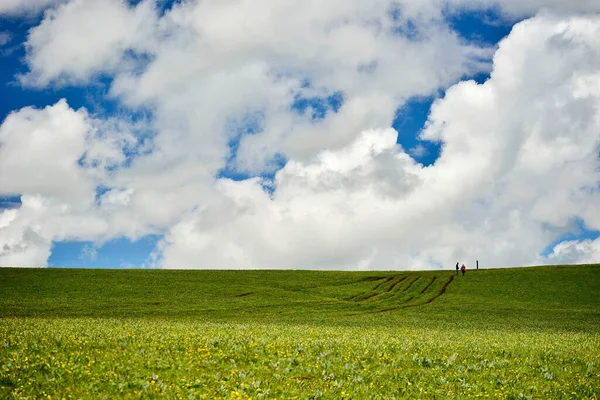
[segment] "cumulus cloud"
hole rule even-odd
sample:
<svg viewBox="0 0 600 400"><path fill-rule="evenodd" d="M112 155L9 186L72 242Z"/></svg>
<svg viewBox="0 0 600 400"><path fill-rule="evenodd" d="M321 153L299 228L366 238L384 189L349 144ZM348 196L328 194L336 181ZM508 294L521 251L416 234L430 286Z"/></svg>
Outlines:
<svg viewBox="0 0 600 400"><path fill-rule="evenodd" d="M38 13L42 10L60 3L67 0L2 0L0 3L0 16L5 15L14 16L18 15Z"/></svg>
<svg viewBox="0 0 600 400"><path fill-rule="evenodd" d="M111 73L117 68L135 69L137 65L135 60L136 52L143 54L150 50L144 44L152 39L155 18L154 1L144 1L133 7L126 0L104 0L94 1L74 0L47 11L41 24L30 31L26 42L27 52L27 62L31 71L20 78L23 84L42 87L52 83L62 85L86 82L91 75ZM129 59L125 56L128 50L134 52Z"/></svg>
<svg viewBox="0 0 600 400"><path fill-rule="evenodd" d="M40 110L32 108L25 108L9 115L0 127L0 195L18 195L22 193L32 193L69 200L83 200L94 193L94 185L79 167L78 162L85 152L85 138L89 128L86 111L73 112L64 100L53 106Z"/></svg>
<svg viewBox="0 0 600 400"><path fill-rule="evenodd" d="M69 108L65 101L61 101L55 105L41 110L26 108L9 115L0 127L0 196L21 195L21 206L17 209L3 210L1 215L0 232L0 264L20 266L46 265L53 239L63 236L60 231L68 228L70 215L84 211L93 200L95 188L93 181L78 164L78 159L84 155L86 136L90 130L87 114L83 110L76 112ZM83 232L76 230L67 234L75 236ZM67 215L66 220L60 217Z"/></svg>
<svg viewBox="0 0 600 400"><path fill-rule="evenodd" d="M29 228L23 219L17 221L17 216L21 211L13 209L7 209L0 212L0 264L4 266L21 266L21 267L45 265L50 254L51 243L36 232L36 227Z"/></svg>
<svg viewBox="0 0 600 400"><path fill-rule="evenodd" d="M557 264L586 264L597 263L600 259L600 239L593 240L587 239L580 241L575 240L562 242L553 247L552 252L548 255L548 260Z"/></svg>
<svg viewBox="0 0 600 400"><path fill-rule="evenodd" d="M597 60L600 50L596 39L600 23L598 17L561 17L542 15L517 25L495 55L491 79L481 86L472 81L459 83L448 90L446 97L435 103L421 138L443 142L443 152L435 164L424 169L395 144L395 132L388 130L365 131L350 145L335 151L324 151L308 162L290 161L276 176L274 193L270 196L263 191L259 180L240 182L220 181L224 199L215 206L200 209L173 228L163 243L164 267L175 268L217 265L224 268L291 267L434 268L455 259L483 259L482 266L502 266L546 262L536 254L576 217L595 206L600 179L598 155L600 130ZM581 259L594 259L593 246L585 243L575 246Z"/></svg>
<svg viewBox="0 0 600 400"><path fill-rule="evenodd" d="M264 191L258 178L241 182L220 179L218 186L221 198L216 202L199 209L173 228L165 241L167 245L163 253L165 267L177 268L207 265L218 265L222 268L319 268L346 267L370 254L364 237L375 234L368 242L386 240L383 233L391 215L396 213L393 200L409 195L420 179L411 171L418 169L413 160L397 149L396 140L397 132L389 129L378 131L366 131L350 146L334 151L326 151L311 163L291 161L277 174L273 197Z"/></svg>
<svg viewBox="0 0 600 400"><path fill-rule="evenodd" d="M136 128L127 129L127 123L108 120L95 120L83 109L75 111L63 99L54 105L41 109L27 107L10 114L0 126L0 196L20 196L21 204L19 208L2 210L0 228L0 265L30 266L46 264L53 241L77 239L82 240L105 240L109 230L104 210L96 204L96 187L111 184L112 174L125 162L124 149L136 139L131 132ZM131 233L119 231L120 235Z"/></svg>
<svg viewBox="0 0 600 400"><path fill-rule="evenodd" d="M134 5L118 0L86 1L74 0L47 12L41 24L31 30L26 46L30 72L22 77L22 83L39 87L93 82L100 74L112 77L110 96L130 108L150 110L152 118L141 126L115 119L104 121L60 102L43 110L26 108L10 115L0 128L0 195L21 195L22 207L0 213L0 265L45 264L54 241L71 239L101 241L125 235L131 238L167 232L153 257L164 268L283 268L412 269L433 268L479 258L483 267L548 262L537 254L580 217L590 228L600 227L600 215L597 211L600 77L598 70L600 21L596 15L570 15L575 11L593 11L594 4L580 1L578 9L560 3L517 26L496 50L464 42L443 19L448 7L488 7L489 3L388 1L360 2L180 2L162 15L151 0ZM444 98L435 102L420 139L441 142L442 153L434 165L425 167L414 160L420 148L404 149L396 143L398 133L389 127L397 108L413 96L428 95L449 87ZM534 2L500 4L508 14L524 15L541 5ZM481 86L472 81L456 83L463 76L491 70L491 78ZM252 177L241 182L218 177L224 169ZM265 177L279 158L288 161L272 180ZM563 244L583 254L595 255L592 245ZM304 110L296 106L300 100L310 103ZM312 102L326 108L316 113ZM326 105L332 95L339 104ZM145 140L141 130L152 133Z"/></svg>
<svg viewBox="0 0 600 400"><path fill-rule="evenodd" d="M237 133L227 131L227 120L244 118L247 113L260 112L265 118L263 131L254 136L241 138L235 166L242 171L259 172L278 153L313 156L315 149L349 144L360 130L388 125L398 104L414 94L428 94L455 81L465 74L489 69L491 50L465 45L443 22L440 10L427 1L418 6L412 2L392 3L383 0L368 4L341 2L330 3L297 1L289 3L269 2L259 5L249 2L181 2L159 19L152 1L144 1L134 7L118 0L104 0L100 2L73 1L47 13L42 23L31 31L27 44L27 61L32 71L21 78L25 83L39 86L87 81L102 72L116 76L111 92L132 107L149 106L154 107L159 146L174 158L200 157L214 169L219 169L229 150L228 140ZM347 100L336 117L328 118L321 128L289 111L296 96L321 95L341 91ZM402 34L402 27L410 22L417 33L409 36ZM393 17L395 8L401 12L401 17ZM374 66L366 73L361 66Z"/></svg>

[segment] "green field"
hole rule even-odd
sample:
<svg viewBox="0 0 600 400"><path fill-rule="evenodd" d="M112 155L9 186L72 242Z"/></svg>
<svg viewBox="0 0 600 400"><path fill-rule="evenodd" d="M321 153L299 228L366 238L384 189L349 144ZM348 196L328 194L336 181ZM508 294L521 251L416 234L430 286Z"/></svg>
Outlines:
<svg viewBox="0 0 600 400"><path fill-rule="evenodd" d="M466 276L455 276L453 271L408 272L216 271L0 269L0 398L334 398L578 398L600 397L600 266L588 265L467 271Z"/></svg>

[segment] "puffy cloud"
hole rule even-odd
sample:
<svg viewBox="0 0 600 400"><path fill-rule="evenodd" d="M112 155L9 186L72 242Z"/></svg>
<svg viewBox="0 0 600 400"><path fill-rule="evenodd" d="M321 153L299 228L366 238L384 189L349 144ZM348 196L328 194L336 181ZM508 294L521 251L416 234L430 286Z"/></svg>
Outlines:
<svg viewBox="0 0 600 400"><path fill-rule="evenodd" d="M181 2L160 18L152 1L144 1L133 7L121 0L104 0L97 2L72 1L46 14L42 23L31 31L27 44L27 61L32 71L21 79L27 84L40 85L84 82L101 73L115 75L112 93L134 107L149 106L154 109L157 147L174 159L196 157L217 171L229 152L228 141L236 133L228 131L227 120L244 118L247 113L259 112L264 115L264 130L255 136L242 138L238 155L234 160L236 169L258 173L277 154L312 156L323 147L347 145L363 129L387 126L397 106L405 99L415 94L427 94L456 80L466 73L489 69L491 50L466 45L443 23L440 9L432 3L376 1L368 4L341 2L330 3L297 1L291 3L269 2L258 5L248 1L224 2ZM322 127L296 115L289 109L297 96L339 92L343 92L346 100L338 117L327 119ZM403 32L409 23L413 31Z"/></svg>
<svg viewBox="0 0 600 400"><path fill-rule="evenodd" d="M518 207L536 222L562 226L593 202L600 180L598 173L598 101L600 93L591 86L582 92L582 82L598 80L597 63L600 47L594 39L600 28L599 17L572 17L566 20L547 15L526 21L516 26L508 39L502 42L494 60L494 69L491 80L481 87L473 82L461 83L449 90L446 98L434 105L423 138L444 141L444 152L436 164L436 169L452 169L452 163L461 160L472 169L469 175L469 186L482 190L482 186L492 189L493 198L485 199L500 206Z"/></svg>
<svg viewBox="0 0 600 400"><path fill-rule="evenodd" d="M83 108L74 112L63 99L54 105L41 109L27 107L8 115L0 127L0 196L11 196L23 194L33 194L56 199L72 204L81 204L88 205L94 201L96 187L108 179L110 169L117 168L127 161L125 151L135 151L138 141L135 131L142 128L122 120L115 119L101 120L91 118Z"/></svg>
<svg viewBox="0 0 600 400"><path fill-rule="evenodd" d="M590 240L592 239L588 239L579 241L575 240L571 241L564 241L553 247L552 252L548 255L548 260L553 263L560 264L588 264L597 263L600 259L600 239Z"/></svg>
<svg viewBox="0 0 600 400"><path fill-rule="evenodd" d="M258 179L241 182L219 181L223 199L216 204L198 209L171 230L163 243L163 265L168 268L217 266L221 268L356 268L436 268L452 261L481 259L484 266L503 266L548 262L537 255L549 241L568 228L575 217L593 218L600 180L599 163L600 128L597 60L600 48L596 39L600 23L599 16L561 17L542 15L517 25L495 55L491 79L481 86L472 81L459 83L448 90L445 98L435 102L422 138L444 142L441 156L433 166L423 168L395 144L395 132L390 130L365 131L351 144L336 150L325 150L309 161L291 160L276 176L273 195L264 192ZM576 248L579 260L593 260L597 255L591 243L566 243L556 246L555 254Z"/></svg>
<svg viewBox="0 0 600 400"><path fill-rule="evenodd" d="M463 45L456 34L434 17L438 14L425 13L413 5L403 4L403 18L394 21L390 13L391 3L383 1L367 4L332 3L325 6L320 2L264 3L260 7L248 1L229 3L215 2L183 3L165 16L161 22L165 30L172 33L159 42L152 61L142 74L118 74L112 91L133 106L149 103L155 105L157 132L168 132L168 139L159 133L159 147L169 146L169 153L181 157L201 157L205 163L219 169L229 150L226 139L237 136L226 122L232 120L245 120L249 114L262 114L261 130L252 135L241 135L233 163L236 170L256 174L267 167L277 154L293 157L312 157L322 149L341 147L353 141L362 130L388 126L396 108L406 98L416 94L427 94L456 80L467 71L478 71L490 67L482 60L491 55L490 50ZM339 92L345 99L337 113L331 112L317 124L305 115L298 115L290 108L298 97L325 97ZM422 34L414 37L399 34L399 27L412 17ZM366 64L374 66L368 72L360 67Z"/></svg>
<svg viewBox="0 0 600 400"><path fill-rule="evenodd" d="M69 200L84 201L94 195L95 187L78 164L78 160L85 154L85 141L90 127L86 112L82 110L74 112L63 99L55 105L39 110L27 107L9 115L0 127L0 195L18 195L22 193L34 193Z"/></svg>
<svg viewBox="0 0 600 400"><path fill-rule="evenodd" d="M389 129L378 131L366 131L350 146L334 151L325 151L311 163L291 161L277 174L273 196L264 191L258 178L240 182L223 179L217 183L221 198L211 204L205 204L174 227L166 239L163 255L164 266L168 268L202 267L212 265L221 268L347 268L371 253L369 246L380 241L390 241L391 237L385 239L386 226L399 211L394 209L395 200L409 195L416 185L421 184L415 173L419 168L410 157L397 149L396 140L397 132Z"/></svg>
<svg viewBox="0 0 600 400"><path fill-rule="evenodd" d="M319 85L348 86L373 85L369 73L386 74L385 85L418 86L422 80L432 79L417 68L403 71L403 64L419 65L417 61L425 62L428 57L446 57L446 68L436 70L435 74L452 74L454 65L460 66L465 54L447 34L443 21L444 13L458 13L467 9L479 10L494 7L511 15L532 16L542 8L559 12L600 12L600 7L596 1L533 0L525 1L493 1L435 0L418 2L379 0L366 5L359 2L332 1L325 5L318 1L281 3L275 1L258 4L242 0L224 3L215 1L177 3L160 19L156 0L144 0L133 6L127 0L71 1L47 0L26 1L8 0L2 4L5 9L41 8L50 4L65 3L47 11L41 24L31 30L27 43L27 60L32 72L21 78L24 83L43 87L50 83L83 83L96 74L113 74L127 70L137 74L148 59L158 58L143 79L144 86L135 94L138 99L181 87L176 83L202 73L215 73L216 66L227 74L231 65L244 67L264 63L277 72L300 72L316 78ZM407 46L390 33L404 35L417 40L418 46ZM423 48L422 38L438 42L436 47ZM401 79L404 72L415 76L412 80ZM164 67L175 68L172 74L164 74Z"/></svg>
<svg viewBox="0 0 600 400"><path fill-rule="evenodd" d="M60 3L66 0L2 0L0 3L0 16L5 15L18 15L36 13L46 8Z"/></svg>
<svg viewBox="0 0 600 400"><path fill-rule="evenodd" d="M25 266L45 265L49 256L53 238L61 237L61 231L67 227L69 221L59 218L63 215L82 211L93 201L95 185L78 164L78 160L85 153L85 138L90 129L87 114L83 111L76 112L69 108L65 101L61 101L55 105L41 110L26 108L9 115L0 127L0 195L21 195L21 206L17 209L3 210L0 216L0 265ZM84 232L76 230L73 235Z"/></svg>
<svg viewBox="0 0 600 400"><path fill-rule="evenodd" d="M32 71L21 77L22 83L35 86L45 86L52 82L60 84L85 82L92 76L111 72L118 68L137 68L137 53L143 54L149 51L145 43L151 40L156 16L153 1L144 1L133 7L124 0L100 0L96 1L74 0L47 11L40 25L31 29L26 43L27 49L27 63ZM126 51L134 51L127 58Z"/></svg>
<svg viewBox="0 0 600 400"><path fill-rule="evenodd" d="M0 212L0 265L5 266L17 266L22 267L41 266L46 265L47 260L50 255L51 241L39 234L39 226L35 226L35 218L23 218L20 214L24 211L13 209L7 209ZM28 222L34 223L30 228Z"/></svg>
<svg viewBox="0 0 600 400"><path fill-rule="evenodd" d="M74 239L85 240L104 240L110 230L106 220L105 211L95 203L97 185L110 185L112 173L124 163L126 144L136 140L123 122L94 120L83 109L76 111L72 109L62 100L54 105L41 109L27 107L10 114L0 126L0 196L20 196L21 204L19 208L0 210L0 265L28 266L46 264L53 241ZM119 234L129 234L120 230Z"/></svg>

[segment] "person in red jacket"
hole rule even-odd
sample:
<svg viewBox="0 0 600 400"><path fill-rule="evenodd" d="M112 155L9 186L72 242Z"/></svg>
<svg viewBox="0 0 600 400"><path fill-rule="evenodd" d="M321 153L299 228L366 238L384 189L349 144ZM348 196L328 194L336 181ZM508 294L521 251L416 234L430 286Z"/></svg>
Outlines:
<svg viewBox="0 0 600 400"><path fill-rule="evenodd" d="M466 269L465 265L463 264L461 267L461 271L463 276L464 276Z"/></svg>

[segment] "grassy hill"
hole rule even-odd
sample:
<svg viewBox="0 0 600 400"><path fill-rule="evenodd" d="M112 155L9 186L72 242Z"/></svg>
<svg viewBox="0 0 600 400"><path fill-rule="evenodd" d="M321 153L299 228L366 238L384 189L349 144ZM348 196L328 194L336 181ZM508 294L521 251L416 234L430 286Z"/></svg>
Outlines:
<svg viewBox="0 0 600 400"><path fill-rule="evenodd" d="M195 318L218 321L296 321L306 323L352 324L364 319L370 323L393 324L413 323L433 325L440 323L487 327L502 326L514 329L525 326L530 327L581 329L600 329L600 265L499 269L470 271L464 276L456 276L453 271L407 272L273 271L213 271L0 269L0 317L16 316L59 317L142 317Z"/></svg>
<svg viewBox="0 0 600 400"><path fill-rule="evenodd" d="M455 276L453 271L406 272L239 271L205 271L0 269L0 398L100 398L337 399L446 398L557 399L600 398L600 266L586 265L468 271L465 276Z"/></svg>

